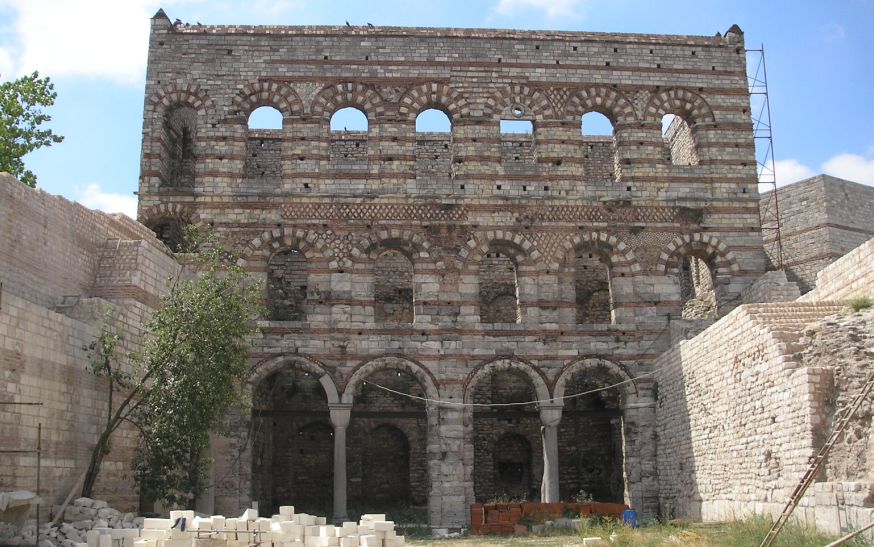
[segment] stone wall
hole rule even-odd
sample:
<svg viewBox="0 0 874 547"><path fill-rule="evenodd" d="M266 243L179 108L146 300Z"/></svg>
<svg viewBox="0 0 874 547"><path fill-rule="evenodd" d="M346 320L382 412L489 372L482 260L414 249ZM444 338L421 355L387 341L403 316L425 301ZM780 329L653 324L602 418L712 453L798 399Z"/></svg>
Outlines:
<svg viewBox="0 0 874 547"><path fill-rule="evenodd" d="M846 300L856 297L868 297L874 299L874 238L848 252L844 257L819 271L817 275L816 288L812 291L802 296L800 300L807 301L830 300Z"/></svg>
<svg viewBox="0 0 874 547"><path fill-rule="evenodd" d="M817 273L829 264L874 236L874 188L827 175L818 176L780 188L778 194L784 266L790 281L798 282L803 294L815 287ZM776 246L773 241L773 231L765 232L765 247L772 263L776 263ZM766 193L760 198L763 210L773 207L772 194ZM773 215L768 215L762 222L766 224Z"/></svg>
<svg viewBox="0 0 874 547"><path fill-rule="evenodd" d="M38 425L42 424L42 496L48 502L62 502L86 468L104 416L107 383L88 373L85 347L97 337L106 308L114 308L113 318L123 330L122 351L138 349L144 324L165 288L165 279L179 268L169 253L148 229L124 216L91 211L78 204L27 187L7 175L0 175L0 282L0 358L3 374L2 402L43 403L39 406L0 405L0 422L3 428L3 448L31 449L36 446ZM136 442L132 430L122 427L114 439L111 452L104 461L95 494L126 510L136 510L139 501L131 482L130 460ZM0 491L35 488L36 462L35 454L0 455ZM43 503L46 512L52 503Z"/></svg>

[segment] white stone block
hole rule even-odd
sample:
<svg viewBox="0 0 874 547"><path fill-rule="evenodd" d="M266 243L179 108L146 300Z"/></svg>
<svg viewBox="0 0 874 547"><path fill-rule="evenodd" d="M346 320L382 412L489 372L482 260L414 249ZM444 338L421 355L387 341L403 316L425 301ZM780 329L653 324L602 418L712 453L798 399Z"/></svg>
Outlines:
<svg viewBox="0 0 874 547"><path fill-rule="evenodd" d="M280 506L279 510L279 514L283 516L289 517L295 514L295 510L294 506Z"/></svg>
<svg viewBox="0 0 874 547"><path fill-rule="evenodd" d="M359 547L359 539L357 535L350 535L340 538L340 547Z"/></svg>
<svg viewBox="0 0 874 547"><path fill-rule="evenodd" d="M112 537L108 534L99 534L98 547L112 547Z"/></svg>
<svg viewBox="0 0 874 547"><path fill-rule="evenodd" d="M149 540L153 541L169 539L169 530L163 529L150 529L146 528L141 531L141 535L140 537L144 540Z"/></svg>
<svg viewBox="0 0 874 547"><path fill-rule="evenodd" d="M157 518L145 518L143 522L143 528L148 529L169 530L173 522L171 519Z"/></svg>
<svg viewBox="0 0 874 547"><path fill-rule="evenodd" d="M86 531L86 542L89 547L99 547L99 542L100 532L94 529ZM90 498L88 498L90 502Z"/></svg>
<svg viewBox="0 0 874 547"><path fill-rule="evenodd" d="M255 521L258 517L258 509L249 508L244 511L240 518L244 520L251 521Z"/></svg>
<svg viewBox="0 0 874 547"><path fill-rule="evenodd" d="M362 547L383 547L383 539L375 535L368 534L359 536L359 545Z"/></svg>
<svg viewBox="0 0 874 547"><path fill-rule="evenodd" d="M315 517L315 524L320 525L326 525L327 523L327 518L325 517Z"/></svg>
<svg viewBox="0 0 874 547"><path fill-rule="evenodd" d="M378 531L386 532L394 529L394 522L392 521L378 520L373 522L374 529Z"/></svg>
<svg viewBox="0 0 874 547"><path fill-rule="evenodd" d="M195 515L194 516L194 511L190 510L174 510L170 512L170 519L174 521L179 518L185 518L188 520L193 520Z"/></svg>
<svg viewBox="0 0 874 547"><path fill-rule="evenodd" d="M140 539L135 541L134 542L134 547L156 547L158 543L154 540Z"/></svg>
<svg viewBox="0 0 874 547"><path fill-rule="evenodd" d="M222 530L226 529L226 517L219 515L215 515L211 517L212 530Z"/></svg>

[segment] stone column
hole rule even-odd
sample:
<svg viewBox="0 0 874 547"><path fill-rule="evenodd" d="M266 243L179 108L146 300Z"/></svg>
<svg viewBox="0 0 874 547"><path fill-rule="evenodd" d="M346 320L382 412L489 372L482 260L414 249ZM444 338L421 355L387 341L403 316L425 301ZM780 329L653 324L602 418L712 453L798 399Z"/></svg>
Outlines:
<svg viewBox="0 0 874 547"><path fill-rule="evenodd" d="M541 502L548 503L554 503L559 501L558 434L557 427L561 419L562 404L542 404L539 406L542 425L541 429L543 452L543 475L541 487Z"/></svg>
<svg viewBox="0 0 874 547"><path fill-rule="evenodd" d="M347 520L347 478L346 455L346 429L350 420L352 403L329 404L330 418L334 428L334 456L333 499L333 518L335 522L342 522Z"/></svg>

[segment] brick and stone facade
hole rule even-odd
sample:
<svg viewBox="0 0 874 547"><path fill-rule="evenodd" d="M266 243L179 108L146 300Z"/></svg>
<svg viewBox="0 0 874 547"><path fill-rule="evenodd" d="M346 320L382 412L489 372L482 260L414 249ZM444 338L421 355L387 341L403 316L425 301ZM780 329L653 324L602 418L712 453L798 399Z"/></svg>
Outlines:
<svg viewBox="0 0 874 547"><path fill-rule="evenodd" d="M874 236L874 188L827 175L819 175L778 189L777 193L781 223L781 236L783 252L783 265L789 280L798 283L803 294L815 287L817 273L825 267ZM763 224L767 225L774 217L768 209L773 207L773 195L769 192L762 195ZM773 264L777 261L773 230L764 230L765 248Z"/></svg>
<svg viewBox="0 0 874 547"><path fill-rule="evenodd" d="M427 507L433 526L463 526L469 503L505 494L557 501L584 489L606 500L627 501L647 514L656 512L655 416L650 374L654 358L667 347L666 329L671 318L724 316L765 270L742 33L737 27L715 37L448 29L175 25L160 11L152 20L145 103L139 218L174 247L181 223L209 223L234 250L254 277L267 280L267 308L252 355L253 413L235 418L238 434L217 443L215 510L233 513L253 499L265 506L330 502L337 517L370 495ZM399 391L454 403L540 402L518 407L468 407L412 400L373 391L397 385ZM416 132L416 117L428 108L443 111L451 120L451 133ZM367 116L367 130L331 131L332 114L352 106ZM284 119L280 130L248 129L249 114L262 105L276 108ZM612 137L582 135L580 118L589 111L603 113L614 126ZM501 134L500 120L528 120L534 125L532 134ZM644 375L615 393L561 398ZM290 487L317 478L329 492ZM660 128L665 115L676 116L665 136ZM380 478L384 468L392 469L398 484Z"/></svg>

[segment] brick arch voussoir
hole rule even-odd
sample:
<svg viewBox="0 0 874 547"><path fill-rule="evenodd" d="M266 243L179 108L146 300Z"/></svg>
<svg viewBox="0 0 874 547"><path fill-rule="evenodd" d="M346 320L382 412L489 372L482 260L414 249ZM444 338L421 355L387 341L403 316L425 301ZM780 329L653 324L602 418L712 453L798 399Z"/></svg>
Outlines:
<svg viewBox="0 0 874 547"><path fill-rule="evenodd" d="M330 248L316 232L308 230L287 227L265 231L246 245L238 262L239 265L245 268L250 268L258 266L266 266L273 255L283 250L293 249L303 253L307 260L322 258L326 259L332 256Z"/></svg>
<svg viewBox="0 0 874 547"><path fill-rule="evenodd" d="M562 369L556 379L553 389L555 401L563 405L567 384L576 374L597 370L606 370L617 379L615 383L626 382L622 387L626 404L638 396L638 390L631 374L619 364L602 358L588 357L569 362Z"/></svg>
<svg viewBox="0 0 874 547"><path fill-rule="evenodd" d="M354 246L351 253L354 258L366 257L374 261L382 251L390 248L386 244L393 241L401 241L403 246L402 250L409 252L414 263L418 260L427 260L433 262L437 268L442 269L443 264L438 255L438 249L419 233L406 229L391 228L368 234L358 241Z"/></svg>
<svg viewBox="0 0 874 547"><path fill-rule="evenodd" d="M669 114L680 116L691 125L703 123L714 123L715 119L712 108L702 96L686 88L672 88L653 95L644 110L644 116L647 121L660 122L664 115Z"/></svg>
<svg viewBox="0 0 874 547"><path fill-rule="evenodd" d="M270 106L276 108L286 118L290 116L300 115L303 110L303 103L295 91L288 85L280 82L259 81L246 83L233 100L232 107L235 115L245 120L256 109L263 106Z"/></svg>
<svg viewBox="0 0 874 547"><path fill-rule="evenodd" d="M540 269L544 270L556 266L547 262L535 243L525 235L506 230L495 230L486 232L477 232L462 246L455 257L456 269L460 270L478 263L493 245L498 245L508 242L511 246L520 248L522 252L515 257L518 267Z"/></svg>
<svg viewBox="0 0 874 547"><path fill-rule="evenodd" d="M703 255L710 259L715 270L714 274L718 276L730 275L739 271L739 266L736 256L726 244L711 234L697 232L697 233L678 236L668 244L660 254L657 267L657 271L667 274L676 274L676 259L681 256L690 255L698 256Z"/></svg>
<svg viewBox="0 0 874 547"><path fill-rule="evenodd" d="M145 226L168 220L179 220L183 225L190 224L199 225L203 224L199 214L195 210L188 206L176 203L165 203L154 206L147 207L139 211L138 216L138 221Z"/></svg>
<svg viewBox="0 0 874 547"><path fill-rule="evenodd" d="M637 117L633 104L622 92L603 86L595 86L582 89L573 94L569 99L565 111L566 116L580 117L589 112L598 112L606 116L614 126L618 123L635 121Z"/></svg>
<svg viewBox="0 0 874 547"><path fill-rule="evenodd" d="M343 403L354 403L354 394L357 387L373 373L383 370L398 370L410 373L419 383L425 392L427 398L435 401L439 399L438 384L437 379L430 370L418 361L402 355L383 355L363 362L355 367L345 383L341 399Z"/></svg>
<svg viewBox="0 0 874 547"><path fill-rule="evenodd" d="M178 105L188 106L192 108L197 112L199 116L206 115L210 115L214 112L215 108L213 103L204 89L197 84L192 83L188 84L182 84L177 82L173 82L164 86L155 92L148 100L149 107L162 116L167 109Z"/></svg>
<svg viewBox="0 0 874 547"><path fill-rule="evenodd" d="M641 266L632 248L627 245L617 234L593 231L576 235L562 242L561 251L559 262L565 266L569 266L573 261L577 250L588 246L592 246L601 251L606 253L610 263L610 267L619 270L625 270L631 272L641 272Z"/></svg>
<svg viewBox="0 0 874 547"><path fill-rule="evenodd" d="M537 401L551 401L552 398L546 376L539 368L532 363L513 357L500 357L481 363L472 369L463 382L463 396L465 404L472 402L473 393L479 382L496 372L507 370L512 370L524 373L530 380L534 388Z"/></svg>
<svg viewBox="0 0 874 547"><path fill-rule="evenodd" d="M451 121L455 121L460 116L467 116L470 112L470 106L464 95L444 83L427 83L410 89L400 98L398 110L400 117L413 120L426 109L437 108L447 114Z"/></svg>
<svg viewBox="0 0 874 547"><path fill-rule="evenodd" d="M369 121L379 117L384 113L385 107L381 98L377 92L368 86L355 82L347 82L327 87L318 93L311 106L312 115L329 120L337 110L347 107L354 107L363 111Z"/></svg>
<svg viewBox="0 0 874 547"><path fill-rule="evenodd" d="M516 105L522 106L526 111L521 119L550 119L555 117L555 111L547 96L538 89L522 84L508 86L497 92L491 100L486 101L484 113L488 116L495 117L502 116L506 111Z"/></svg>
<svg viewBox="0 0 874 547"><path fill-rule="evenodd" d="M282 354L260 361L250 368L247 383L248 388L252 390L272 374L281 370L290 368L308 372L318 378L327 396L328 404L335 404L340 402L340 397L336 382L323 364L310 358L297 355L286 355Z"/></svg>

